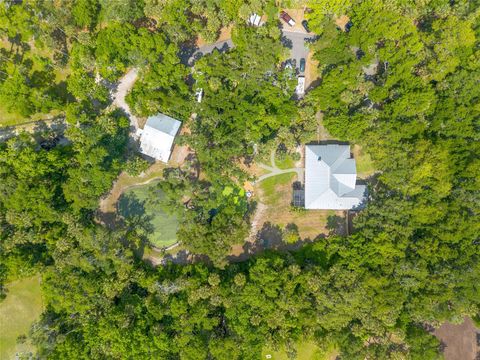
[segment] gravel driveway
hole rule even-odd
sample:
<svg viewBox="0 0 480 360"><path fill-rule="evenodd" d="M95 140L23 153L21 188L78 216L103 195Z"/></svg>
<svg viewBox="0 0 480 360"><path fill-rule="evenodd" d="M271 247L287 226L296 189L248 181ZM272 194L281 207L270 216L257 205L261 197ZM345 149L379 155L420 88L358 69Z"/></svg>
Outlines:
<svg viewBox="0 0 480 360"><path fill-rule="evenodd" d="M283 32L283 37L287 39L286 44L287 42L287 47L291 48L291 59L295 59L297 68L298 68L301 58L307 59L309 51L306 45L305 39L313 39L316 35L310 35L304 32L293 31L289 31L284 29Z"/></svg>
<svg viewBox="0 0 480 360"><path fill-rule="evenodd" d="M125 98L127 94L133 86L138 76L138 69L134 68L126 73L120 80L118 84L117 88L113 94L113 105L123 109L128 116L130 120L131 125L134 129L133 134L139 128L139 124L138 120L131 112L129 105L125 102Z"/></svg>

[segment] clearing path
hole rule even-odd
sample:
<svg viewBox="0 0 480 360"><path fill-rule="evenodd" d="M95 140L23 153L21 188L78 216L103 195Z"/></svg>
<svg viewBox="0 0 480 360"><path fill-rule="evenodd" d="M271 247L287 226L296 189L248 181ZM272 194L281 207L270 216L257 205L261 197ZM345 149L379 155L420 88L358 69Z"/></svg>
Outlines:
<svg viewBox="0 0 480 360"><path fill-rule="evenodd" d="M138 68L133 68L126 73L120 80L116 90L113 95L113 104L123 109L128 116L130 120L131 125L134 129L134 133L139 127L139 123L138 118L133 115L129 106L125 101L125 98L128 92L130 91L138 77Z"/></svg>
<svg viewBox="0 0 480 360"><path fill-rule="evenodd" d="M296 172L298 181L302 182L303 184L304 174L304 168L298 167L286 169L281 169L276 166L275 161L275 153L273 150L270 155L271 166L266 165L261 163L258 164L258 166L266 170L271 171L268 173L260 176L257 181L260 182L270 177L292 172Z"/></svg>
<svg viewBox="0 0 480 360"><path fill-rule="evenodd" d="M228 40L224 40L217 42L213 44L205 45L201 46L198 50L196 50L188 60L188 64L191 66L197 59L206 54L212 53L216 48L219 52L224 52L234 47L234 45L231 39L226 39Z"/></svg>

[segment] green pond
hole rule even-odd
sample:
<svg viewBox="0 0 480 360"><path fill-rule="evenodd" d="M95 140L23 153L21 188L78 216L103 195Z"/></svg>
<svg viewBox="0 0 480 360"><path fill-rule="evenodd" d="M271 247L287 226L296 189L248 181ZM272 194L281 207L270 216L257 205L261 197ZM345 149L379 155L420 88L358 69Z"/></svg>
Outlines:
<svg viewBox="0 0 480 360"><path fill-rule="evenodd" d="M165 195L161 190L157 188L158 181L146 185L138 186L129 189L123 193L117 204L117 212L126 220L133 224L147 237L151 244L159 248L171 245L176 242L176 235L178 227L178 221L176 216L166 213L163 207L158 203L162 201Z"/></svg>

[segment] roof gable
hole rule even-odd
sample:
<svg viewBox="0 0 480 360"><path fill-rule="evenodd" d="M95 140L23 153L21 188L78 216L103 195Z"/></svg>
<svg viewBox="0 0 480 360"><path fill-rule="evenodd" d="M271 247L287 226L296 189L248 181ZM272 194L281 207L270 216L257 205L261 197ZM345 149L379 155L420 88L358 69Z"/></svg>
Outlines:
<svg viewBox="0 0 480 360"><path fill-rule="evenodd" d="M365 186L356 186L356 166L355 159L350 157L350 149L349 145L332 144L326 145L307 145L305 149L305 207L312 209L349 209L362 202Z"/></svg>
<svg viewBox="0 0 480 360"><path fill-rule="evenodd" d="M169 160L174 139L181 125L181 122L163 114L157 114L157 115L149 117L145 126L141 134L140 143L140 151L144 154L161 161L166 162Z"/></svg>

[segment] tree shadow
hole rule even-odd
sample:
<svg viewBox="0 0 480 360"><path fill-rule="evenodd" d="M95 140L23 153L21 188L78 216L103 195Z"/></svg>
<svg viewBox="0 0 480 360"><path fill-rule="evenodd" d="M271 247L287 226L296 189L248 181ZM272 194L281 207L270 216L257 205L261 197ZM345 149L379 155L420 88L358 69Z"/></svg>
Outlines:
<svg viewBox="0 0 480 360"><path fill-rule="evenodd" d="M146 214L146 210L145 206L146 202L141 200L133 193L128 193L126 194L122 194L117 204L117 212L123 219L128 228L134 228L141 231L141 233L145 235L151 235L154 231L154 227L152 223L153 216Z"/></svg>
<svg viewBox="0 0 480 360"><path fill-rule="evenodd" d="M196 40L197 39L193 38L185 42L180 45L180 49L178 53L177 54L180 60L181 64L186 65L184 66L189 66L189 61L195 52L199 49L196 44Z"/></svg>
<svg viewBox="0 0 480 360"><path fill-rule="evenodd" d="M67 126L62 116L57 116L50 121L40 120L34 122L34 126L31 134L35 142L39 144L41 148L48 150L53 148L58 145L67 145L70 143L69 139L64 136Z"/></svg>
<svg viewBox="0 0 480 360"><path fill-rule="evenodd" d="M326 227L329 231L329 235L338 235L343 236L347 235L346 223L346 219L344 217L336 215L331 215L327 217L327 223Z"/></svg>
<svg viewBox="0 0 480 360"><path fill-rule="evenodd" d="M323 233L313 239L307 238L302 239L299 236L298 241L291 243L287 243L284 239L284 231L277 224L273 224L267 221L256 235L254 241L246 241L242 247L242 251L240 254L228 256L227 259L230 262L241 262L247 260L252 257L265 251L272 250L281 252L294 251L301 249L306 244L323 239L326 237ZM293 223L289 223L286 228L296 230L298 233L298 226Z"/></svg>
<svg viewBox="0 0 480 360"><path fill-rule="evenodd" d="M292 49L293 47L293 41L285 36L282 36L280 40L282 45L287 48Z"/></svg>
<svg viewBox="0 0 480 360"><path fill-rule="evenodd" d="M0 130L0 142L5 142L11 138L18 136L15 130L15 127L11 126L7 126L9 127L1 127Z"/></svg>

